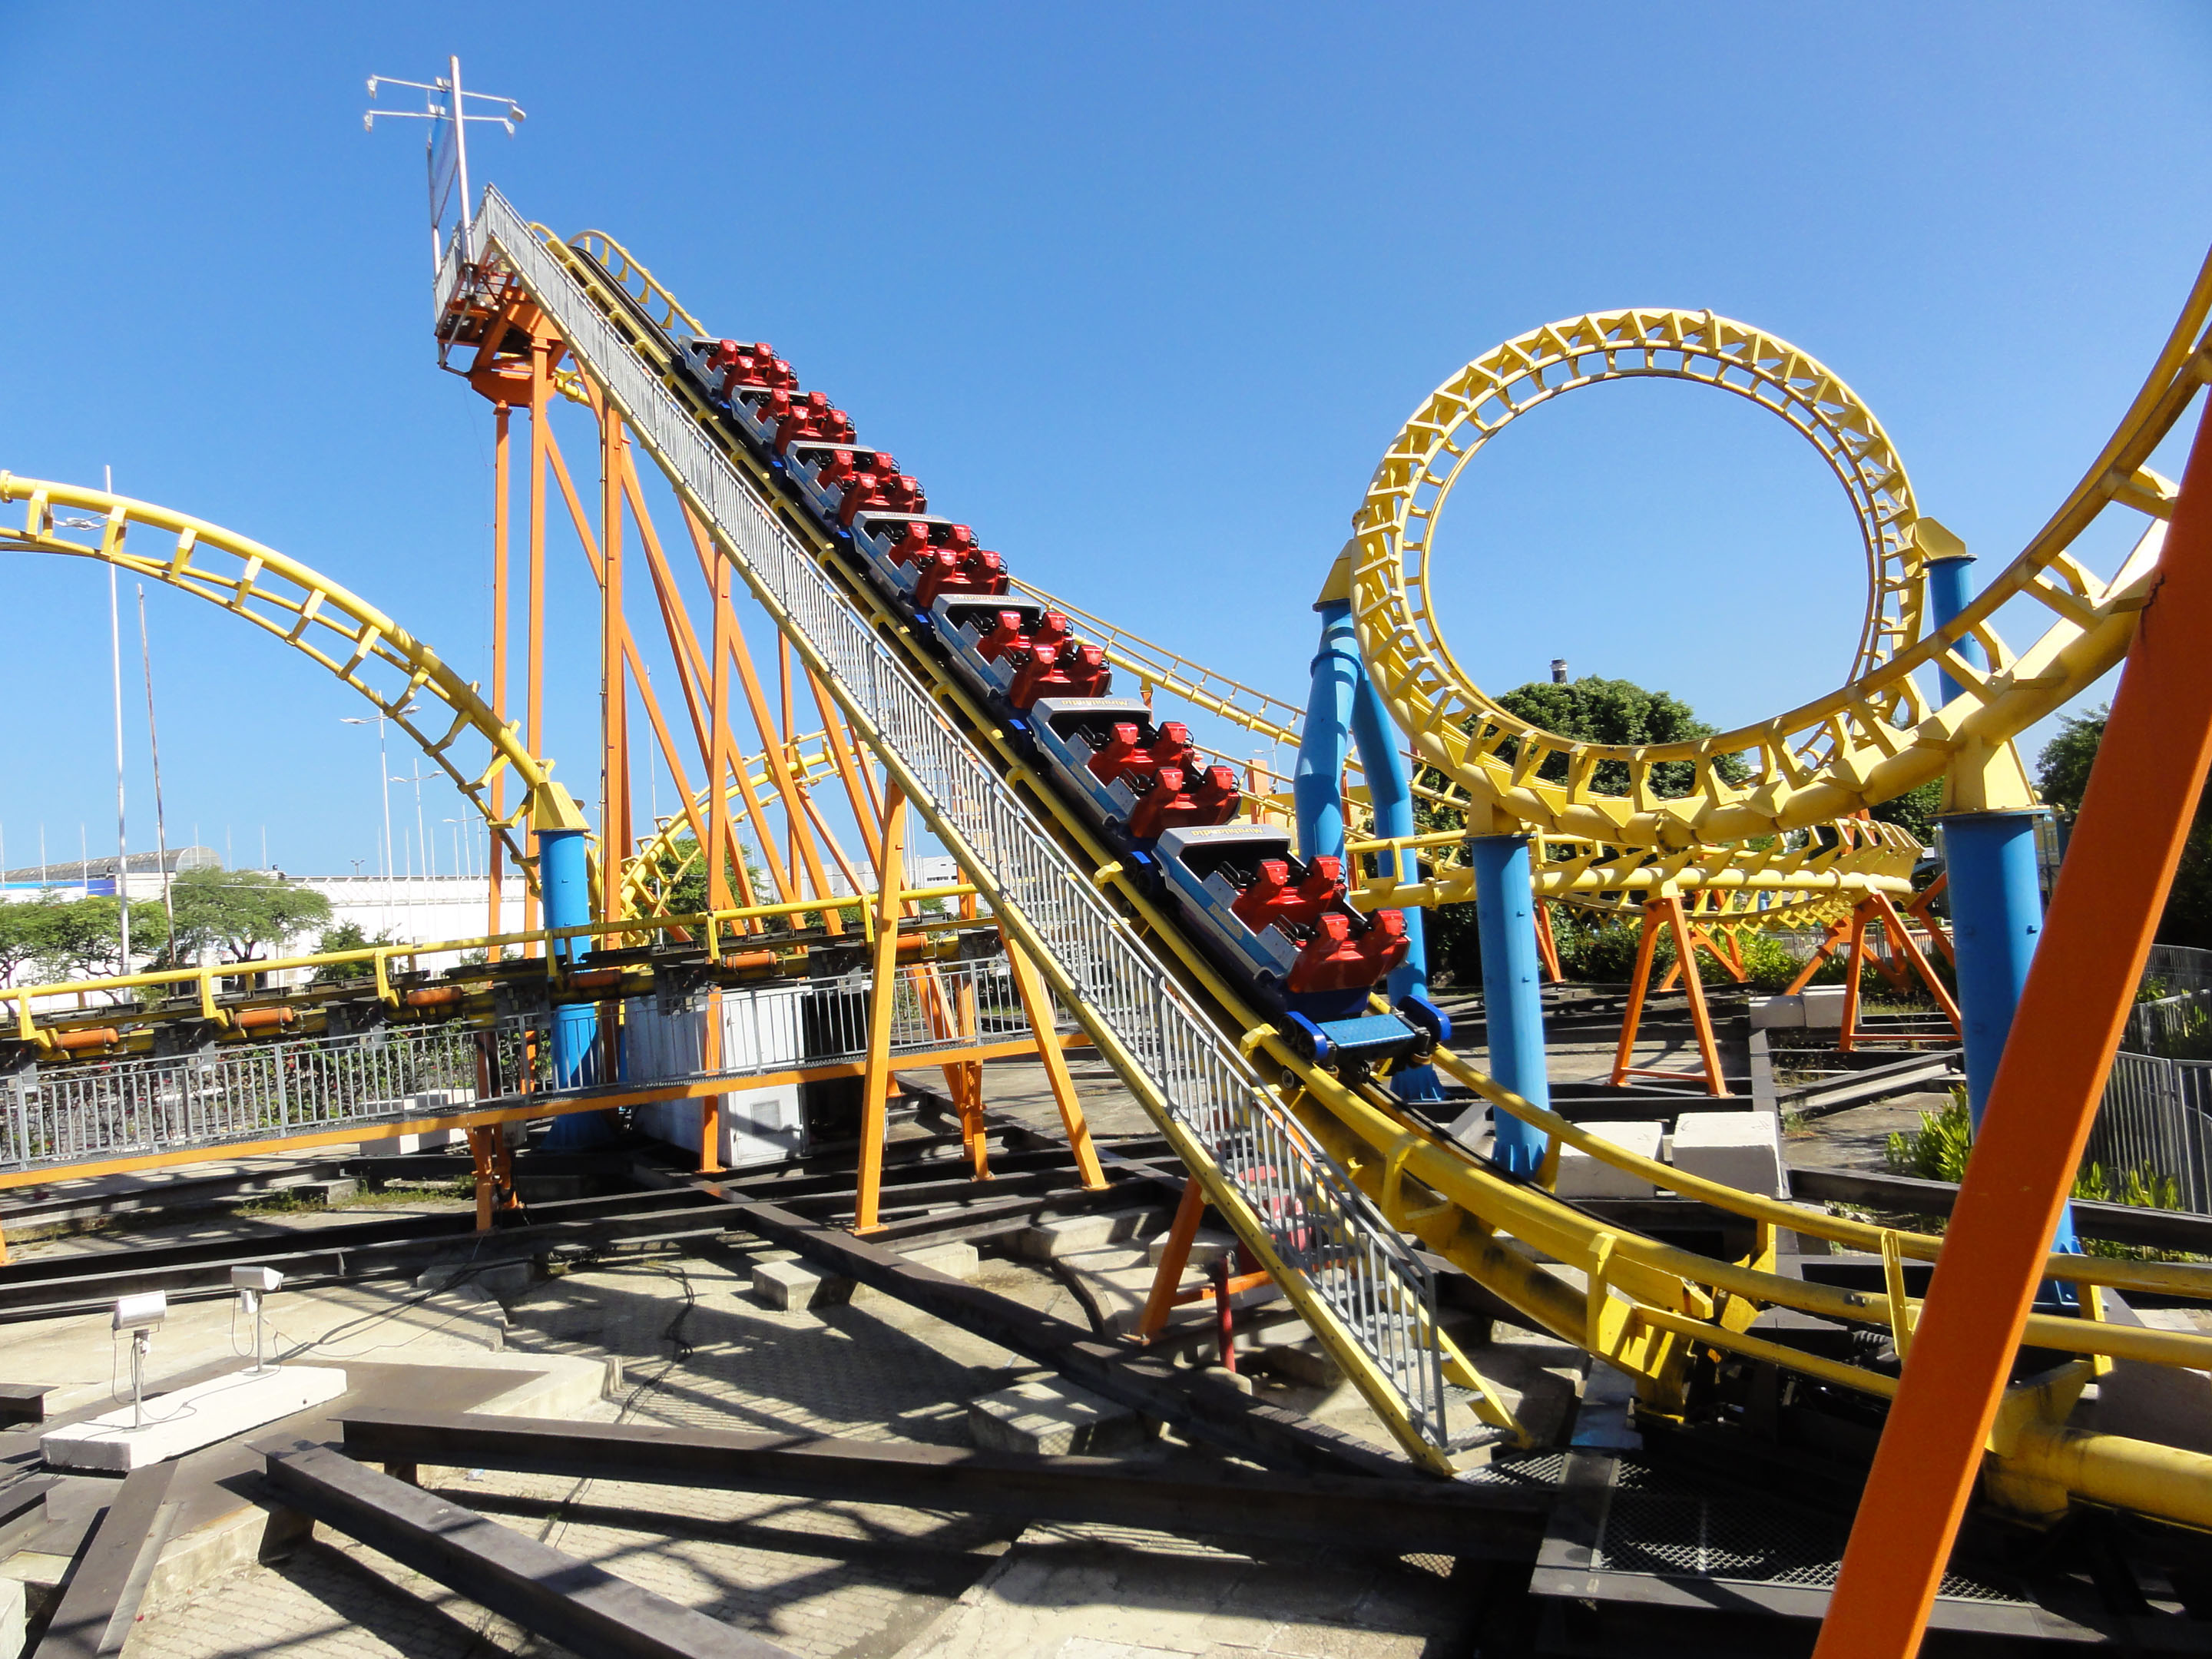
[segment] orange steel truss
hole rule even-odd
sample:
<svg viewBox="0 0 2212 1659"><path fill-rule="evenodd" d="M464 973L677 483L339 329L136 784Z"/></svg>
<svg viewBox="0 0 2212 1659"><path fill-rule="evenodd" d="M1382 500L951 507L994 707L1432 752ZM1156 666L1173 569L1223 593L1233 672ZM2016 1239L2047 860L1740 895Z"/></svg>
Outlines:
<svg viewBox="0 0 2212 1659"><path fill-rule="evenodd" d="M529 423L521 690L525 742L542 754L545 732L548 497L556 493L597 590L600 708L599 830L593 874L594 919L615 922L635 912L642 884L625 880L647 838L634 820L633 750L639 738L651 741L678 793L678 811L704 863L710 910L768 902L755 881L763 878L777 903L840 898L819 913L830 933L848 933L855 915L869 939L875 990L863 1079L863 1134L856 1197L856 1227L876 1225L891 1076L889 1042L897 981L899 923L919 914L903 894L908 816L896 788L867 762L823 687L777 638L773 690L750 649L734 603L733 568L685 507L678 506L709 610L697 625L648 504L622 421L588 379L562 369L566 347L546 318L516 289L488 321L465 375L494 409L493 711L506 721L514 681L512 415L520 410ZM1008 964L1031 1030L1028 1043L981 1042L972 984L952 986L927 965L919 978L922 1011L935 1034L958 1045L927 1057L944 1072L975 1176L990 1174L983 1115L985 1058L1031 1051L1041 1061L1085 1186L1106 1184L1064 1056L1050 991L1033 963L1006 939ZM801 697L811 708L862 845L860 861L847 855L796 757ZM665 713L627 608L630 588L649 588L655 620L675 668L678 722ZM562 401L579 404L594 422L599 474L588 500L549 418ZM492 1130L473 1131L483 1218L511 1188ZM719 1169L720 1097L692 1088L702 1103L701 1172ZM721 1066L720 992L709 989L702 1060L710 1074ZM489 921L499 932L504 861L494 846ZM599 1025L611 1050L618 1016L607 1007ZM524 927L535 926L536 896L525 885ZM758 787L746 754L758 752L768 787ZM644 716L645 732L632 734L632 707ZM501 806L503 778L494 777L492 805Z"/></svg>
<svg viewBox="0 0 2212 1659"><path fill-rule="evenodd" d="M1700 1082L1712 1097L1729 1094L1719 1059L1717 1040L1700 976L1695 970L1695 951L1703 948L1741 981L1744 975L1740 957L1732 960L1705 929L1694 926L1681 896L1671 894L1652 898L1644 904L1638 954L1610 1081L1613 1087L1622 1086L1632 1077L1647 1077L1672 1082ZM1663 992L1684 963L1692 967L1682 978L1703 1070L1696 1073L1633 1066L1633 1051L1647 999L1657 945L1662 929L1671 935L1676 948L1675 964L1658 989Z"/></svg>

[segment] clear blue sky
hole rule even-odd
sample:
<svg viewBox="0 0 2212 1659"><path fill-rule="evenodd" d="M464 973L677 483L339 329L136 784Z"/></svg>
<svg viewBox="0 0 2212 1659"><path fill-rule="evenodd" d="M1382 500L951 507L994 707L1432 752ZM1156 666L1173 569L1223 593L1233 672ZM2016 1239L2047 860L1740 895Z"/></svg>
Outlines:
<svg viewBox="0 0 2212 1659"><path fill-rule="evenodd" d="M472 676L487 672L489 445L486 405L432 364L419 137L360 127L368 74L428 78L457 50L473 83L519 98L531 115L519 138L477 137L474 165L534 218L618 234L719 332L768 337L1025 574L1257 684L1298 696L1313 644L1310 603L1379 452L1425 391L1494 342L1553 318L1628 302L1712 308L1771 329L1824 360L1873 404L1903 453L1922 502L1996 565L2042 521L2124 409L2212 236L2212 12L2195 5L1153 6L661 6L625 14L542 0L526 23L451 8L0 3L9 257L0 266L0 468L117 487L235 527L334 574L385 605ZM1547 408L1500 441L1452 514L1448 625L1469 670L1498 688L1541 676L1550 658L1670 688L1723 723L1760 716L1834 685L1856 638L1863 575L1843 495L1809 450L1770 418L1698 387L1602 387ZM171 831L294 870L374 867L374 768L350 693L198 601L154 593ZM104 577L94 566L7 556L0 817L9 864L112 841ZM572 785L586 782L597 677L581 665L550 734ZM150 843L142 726L132 726L134 843ZM556 598L556 637L582 637L573 551Z"/></svg>

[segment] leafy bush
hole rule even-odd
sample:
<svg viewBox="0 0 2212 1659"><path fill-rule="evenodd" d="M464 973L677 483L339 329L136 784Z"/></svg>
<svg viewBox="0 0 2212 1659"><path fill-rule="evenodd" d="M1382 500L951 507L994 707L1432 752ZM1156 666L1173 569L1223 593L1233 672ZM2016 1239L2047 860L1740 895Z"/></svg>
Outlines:
<svg viewBox="0 0 2212 1659"><path fill-rule="evenodd" d="M1892 1171L1919 1178L1956 1184L1962 1179L1972 1143L1972 1127L1962 1087L1954 1086L1951 1103L1936 1114L1922 1113L1918 1129L1893 1133L1887 1139L1886 1158Z"/></svg>
<svg viewBox="0 0 2212 1659"><path fill-rule="evenodd" d="M1893 1172L1955 1184L1962 1180L1972 1142L1972 1129L1963 1085L1953 1085L1951 1103L1936 1114L1923 1113L1918 1129L1891 1134L1886 1150L1887 1161ZM2070 1192L2073 1199L2161 1209L2180 1208L2181 1188L2177 1178L2153 1170L2136 1169L2110 1172L2094 1160L2081 1168ZM2155 1251L2098 1240L2084 1240L2084 1253L2104 1257L2174 1261L2195 1259L2178 1253Z"/></svg>
<svg viewBox="0 0 2212 1659"><path fill-rule="evenodd" d="M1771 994L1781 993L1796 976L1804 965L1780 940L1767 933L1747 932L1741 936L1741 947L1751 984L1755 990Z"/></svg>

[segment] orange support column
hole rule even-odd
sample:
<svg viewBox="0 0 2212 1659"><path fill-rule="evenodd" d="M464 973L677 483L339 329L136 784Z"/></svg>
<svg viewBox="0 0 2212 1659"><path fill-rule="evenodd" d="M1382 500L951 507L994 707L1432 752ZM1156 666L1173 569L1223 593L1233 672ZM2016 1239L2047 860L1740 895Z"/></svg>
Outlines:
<svg viewBox="0 0 2212 1659"><path fill-rule="evenodd" d="M1917 1650L1981 1462L2018 1344L2083 1151L2212 759L2212 680L2203 665L2212 633L2212 413L2201 421L2164 545L2160 575L2139 622L2056 890L1863 1497L1816 1651L1817 1659L1906 1659Z"/></svg>
<svg viewBox="0 0 2212 1659"><path fill-rule="evenodd" d="M1684 989L1689 1006L1708 1092L1716 1097L1726 1097L1728 1091L1718 1056L1717 1041L1695 957L1692 935L1679 896L1664 901L1677 949L1677 961L1684 965Z"/></svg>
<svg viewBox="0 0 2212 1659"><path fill-rule="evenodd" d="M601 886L599 915L605 923L619 920L623 910L622 874L629 850L626 720L628 686L623 647L627 636L623 586L623 477L625 465L625 443L620 417L610 408L600 410L602 489L600 537L602 560L602 803L599 849ZM617 945L617 937L606 935L602 948Z"/></svg>
<svg viewBox="0 0 2212 1659"><path fill-rule="evenodd" d="M493 614L492 708L495 717L504 725L506 719L509 621L508 589L510 490L510 405L503 402L495 404L495 535L492 606ZM495 937L501 932L504 842L496 827L489 833L487 933ZM504 817L504 767L494 772L489 784L489 805L492 819Z"/></svg>
<svg viewBox="0 0 2212 1659"><path fill-rule="evenodd" d="M495 1127L471 1127L465 1132L472 1158L475 1192L476 1230L480 1232L491 1230L496 1199L496 1176L491 1144L500 1131Z"/></svg>
<svg viewBox="0 0 2212 1659"><path fill-rule="evenodd" d="M1637 958L1632 975L1627 1001L1610 1081L1611 1086L1622 1087L1632 1073L1634 1045L1639 1029L1658 938L1653 923L1661 901L1653 899L1644 905Z"/></svg>
<svg viewBox="0 0 2212 1659"><path fill-rule="evenodd" d="M1143 1311L1134 1334L1141 1340L1150 1341L1164 1326L1176 1303L1182 1279L1206 1203L1202 1186L1195 1176L1188 1178Z"/></svg>
<svg viewBox="0 0 2212 1659"><path fill-rule="evenodd" d="M887 1099L891 1083L890 1046L897 988L897 927L904 883L904 845L907 801L896 781L888 781L874 912L874 941L854 1231L866 1232L878 1227L883 1158L887 1133Z"/></svg>
<svg viewBox="0 0 2212 1659"><path fill-rule="evenodd" d="M1554 984L1561 983L1563 976L1551 915L1551 905L1539 899L1534 907L1535 933L1540 959L1546 973Z"/></svg>
<svg viewBox="0 0 2212 1659"><path fill-rule="evenodd" d="M1863 902L1851 913L1843 953L1846 969L1841 1030L1837 1042L1839 1052L1852 1052L1857 1039L1857 1024L1866 961L1868 908Z"/></svg>
<svg viewBox="0 0 2212 1659"><path fill-rule="evenodd" d="M1032 961L1000 927L1010 968L1034 1035L1039 1060L1045 1071L1085 1187L1097 1191L1107 1184L1058 1036L1054 1006L1050 989Z"/></svg>
<svg viewBox="0 0 2212 1659"><path fill-rule="evenodd" d="M1644 1076L1674 1081L1702 1081L1710 1095L1724 1097L1729 1092L1717 1054L1717 1040L1695 960L1696 939L1678 896L1668 896L1646 902L1638 958L1611 1079L1613 1086L1623 1086L1631 1077ZM1676 946L1676 969L1681 971L1686 993L1704 1076L1633 1066L1633 1049L1646 1000L1646 990L1661 925L1668 927Z"/></svg>
<svg viewBox="0 0 2212 1659"><path fill-rule="evenodd" d="M553 360L560 349L551 341L539 337L532 342L531 362L531 445L529 491L529 535L526 603L527 630L526 665L526 743L532 755L544 755L544 649L545 578L545 484L550 434L547 425ZM522 896L522 929L527 933L537 927L537 899L527 883ZM533 942L524 945L525 956L536 956L540 947Z"/></svg>

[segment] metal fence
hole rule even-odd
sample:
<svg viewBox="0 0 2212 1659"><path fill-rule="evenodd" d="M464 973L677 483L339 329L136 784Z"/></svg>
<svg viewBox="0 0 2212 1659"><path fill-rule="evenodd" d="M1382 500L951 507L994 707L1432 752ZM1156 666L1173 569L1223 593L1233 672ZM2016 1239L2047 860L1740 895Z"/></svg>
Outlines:
<svg viewBox="0 0 2212 1659"><path fill-rule="evenodd" d="M2130 1176L2173 1184L2174 1207L2201 1213L2212 1212L2212 1061L2179 1060L2124 1051L2115 1056L2101 1105L2083 1160L2100 1166L2117 1198L2124 1197Z"/></svg>
<svg viewBox="0 0 2212 1659"><path fill-rule="evenodd" d="M1259 1079L1249 1063L1183 998L1169 972L1131 933L1079 867L938 708L924 687L783 526L496 190L487 189L476 222L477 246L502 261L560 330L570 352L681 492L696 505L777 627L823 664L861 733L888 759L969 874L989 891L994 909L1025 921L1075 988L1075 994L1132 1060L1143 1081L1199 1142L1268 1231L1271 1244L1391 1382L1425 1436L1444 1443L1443 1382L1432 1279L1419 1258Z"/></svg>
<svg viewBox="0 0 2212 1659"><path fill-rule="evenodd" d="M373 1032L331 1039L297 1040L164 1058L76 1063L64 1068L27 1067L0 1083L0 1167L60 1165L257 1140L455 1110L477 1098L481 1054L477 1031L440 1029ZM515 1088L526 1051L522 1030L482 1034L494 1045L495 1087Z"/></svg>
<svg viewBox="0 0 2212 1659"><path fill-rule="evenodd" d="M2179 945L2154 944L2144 972L2144 981L2167 994L2212 990L2212 951Z"/></svg>
<svg viewBox="0 0 2212 1659"><path fill-rule="evenodd" d="M240 1143L458 1111L477 1102L483 1081L497 1094L515 1094L525 1082L548 1091L550 1043L526 1041L544 1027L513 1021L489 1032L453 1027L380 1030L338 1038L286 1040L172 1057L27 1067L0 1082L0 1167L56 1166ZM773 982L723 992L723 1062L715 1073L738 1076L865 1059L872 987L866 973L836 979ZM893 1007L890 1052L902 1059L1025 1033L1028 1023L1004 958L902 968ZM700 1075L704 997L665 1012L653 999L629 999L621 1033L622 1077L643 1083ZM598 1084L599 1047L594 1045L583 1084Z"/></svg>
<svg viewBox="0 0 2212 1659"><path fill-rule="evenodd" d="M711 1075L738 1077L866 1060L872 988L870 974L859 971L842 977L729 988L721 993L721 1050L719 1065L710 1072L704 1064L708 999L703 992L673 1006L641 997L626 1004L623 1053L625 1079L639 1082ZM893 1060L925 1059L933 1052L1024 1035L1029 1025L1006 963L1000 958L902 968L895 988L889 1048Z"/></svg>
<svg viewBox="0 0 2212 1659"><path fill-rule="evenodd" d="M2121 1041L2122 1050L2174 1059L2200 1059L2212 1057L2212 989L2195 989L2137 1003L2131 1009Z"/></svg>

